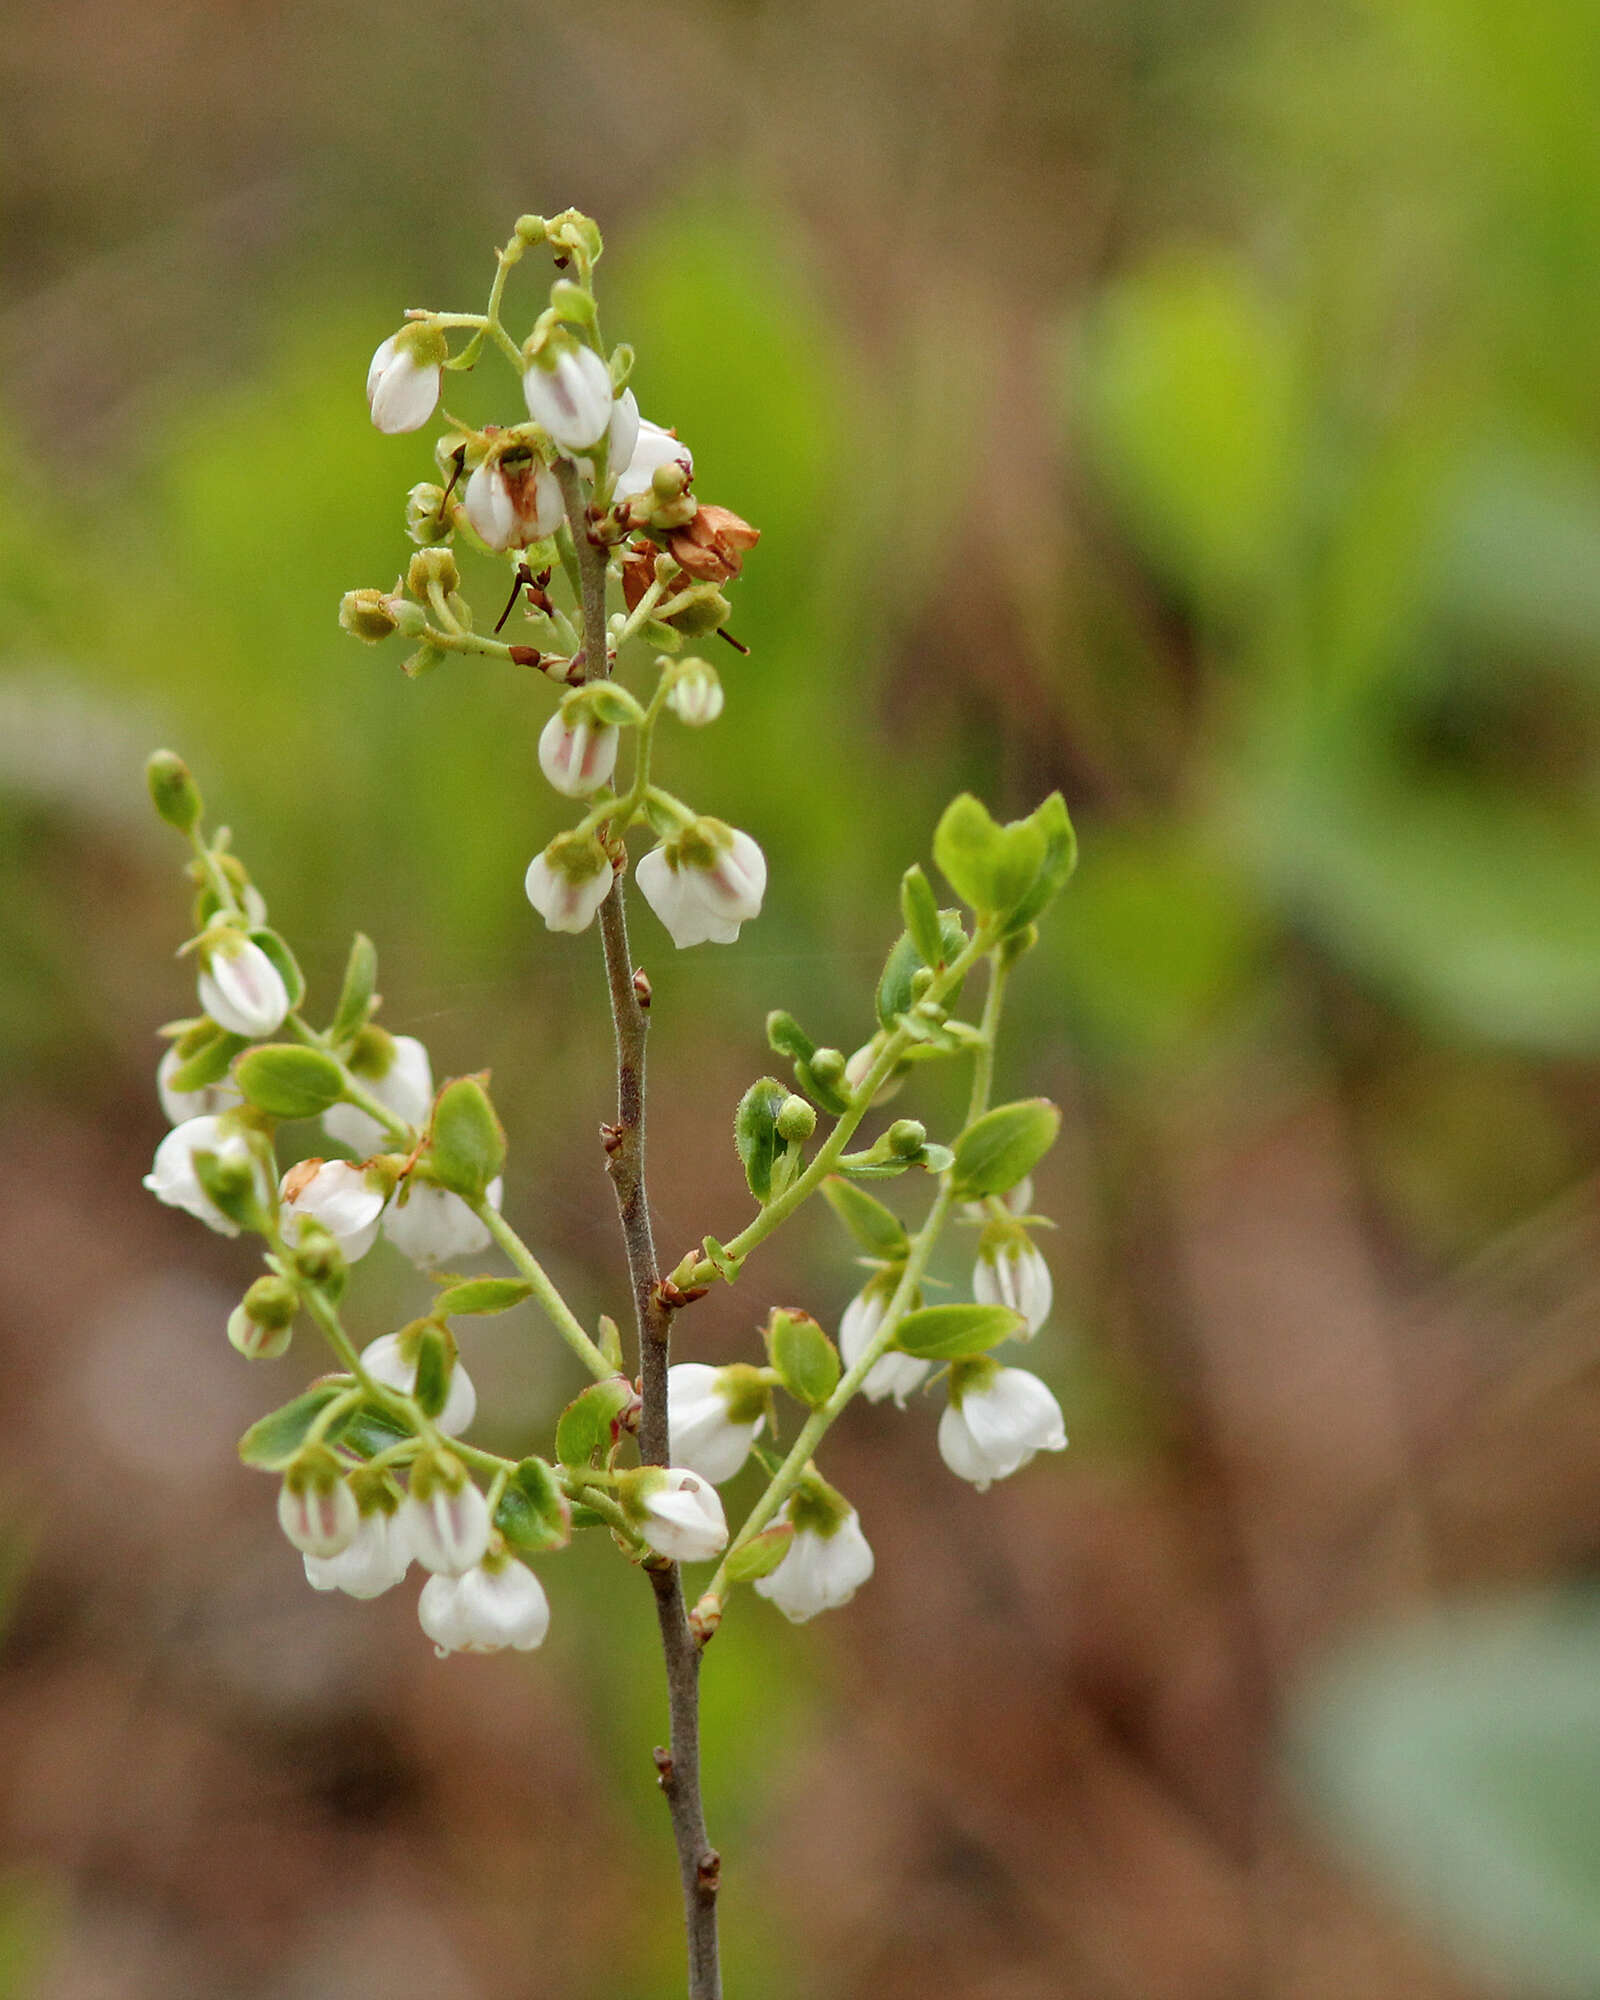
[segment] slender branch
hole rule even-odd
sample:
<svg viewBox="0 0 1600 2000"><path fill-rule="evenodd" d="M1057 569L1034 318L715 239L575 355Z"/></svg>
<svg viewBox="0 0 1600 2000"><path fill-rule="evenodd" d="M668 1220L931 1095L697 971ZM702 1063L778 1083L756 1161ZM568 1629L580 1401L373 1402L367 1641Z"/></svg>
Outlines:
<svg viewBox="0 0 1600 2000"><path fill-rule="evenodd" d="M671 1312L663 1296L651 1227L645 1171L645 1052L647 1020L634 984L622 880L620 876L598 913L617 1049L618 1103L616 1123L607 1136L608 1165L621 1221L635 1305L641 1387L640 1456L646 1464L668 1464L667 1382ZM667 1676L671 1748L655 1753L659 1782L668 1804L679 1860L687 1938L689 2000L721 2000L716 1906L721 1862L707 1835L700 1786L698 1682L701 1650L688 1624L678 1567L670 1563L646 1567L654 1595ZM605 611L606 552L590 540L578 472L568 460L556 464L579 570L588 678L602 678L608 671Z"/></svg>
<svg viewBox="0 0 1600 2000"><path fill-rule="evenodd" d="M487 1200L472 1205L474 1212L514 1266L531 1285L535 1298L566 1344L597 1380L610 1379L618 1371L591 1339L527 1245Z"/></svg>

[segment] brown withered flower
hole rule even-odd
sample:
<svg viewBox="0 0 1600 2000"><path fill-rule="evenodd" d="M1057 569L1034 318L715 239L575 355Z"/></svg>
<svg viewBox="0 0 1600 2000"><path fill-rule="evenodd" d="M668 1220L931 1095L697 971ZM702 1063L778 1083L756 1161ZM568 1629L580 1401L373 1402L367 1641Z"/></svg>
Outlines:
<svg viewBox="0 0 1600 2000"><path fill-rule="evenodd" d="M701 503L692 521L668 534L668 549L684 571L698 580L721 583L739 574L745 552L757 543L761 532L725 507Z"/></svg>

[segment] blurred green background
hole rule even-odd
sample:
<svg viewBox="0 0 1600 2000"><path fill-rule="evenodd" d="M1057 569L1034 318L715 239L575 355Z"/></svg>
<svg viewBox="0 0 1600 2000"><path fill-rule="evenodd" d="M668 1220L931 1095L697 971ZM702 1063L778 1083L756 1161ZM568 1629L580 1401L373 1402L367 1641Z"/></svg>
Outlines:
<svg viewBox="0 0 1600 2000"><path fill-rule="evenodd" d="M590 1316L623 1297L595 1130L609 1092L597 940L547 937L520 892L526 860L562 822L532 754L548 695L469 661L414 685L336 628L339 594L404 567L403 501L429 443L374 434L360 396L367 356L408 304L475 308L514 216L576 204L601 218L607 330L636 344L642 407L692 442L700 490L763 529L738 590L723 723L670 744L673 788L757 835L773 865L767 908L734 950L675 954L643 914L635 944L655 983L652 1159L663 1249L734 1229L747 1206L727 1129L776 1004L846 1050L864 1038L899 875L959 785L1010 816L1060 785L1080 826L1081 871L1017 982L1000 1087L1058 1098L1064 1138L1041 1181L1059 1309L1033 1355L1064 1401L1073 1450L980 1498L943 1474L927 1410L853 1414L827 1460L878 1549L879 1575L852 1608L798 1634L741 1603L706 1669L712 1829L724 1848L729 1992L749 1999L1176 2000L1595 1992L1600 1868L1562 1763L1600 1741L1583 1617L1521 1610L1532 1749L1508 1759L1501 1684L1448 1619L1420 1683L1443 1749L1378 1755L1419 1686L1415 1661L1325 1678L1353 1636L1464 1598L1572 1588L1596 1556L1596 1170L1600 1157L1600 145L1600 14L1585 0L954 0L429 8L77 0L9 24L0 58L0 452L0 1141L7 1632L0 1667L0 1995L359 2000L395 1989L655 2000L679 1989L670 1851L647 1756L663 1727L643 1596L598 1549L546 1565L556 1624L533 1661L433 1661L403 1605L312 1602L232 1438L316 1365L307 1352L249 1371L220 1338L250 1256L154 1208L137 1183L159 1134L153 1027L188 1006L178 859L138 777L154 743L183 750L329 1005L354 926L378 942L389 1026L425 1037L440 1075L489 1065L514 1138L508 1209ZM734 1357L774 1298L834 1319L854 1283L844 1244L802 1222L684 1327L685 1354ZM522 1319L473 1337L506 1440L533 1440L573 1384ZM372 1333L415 1283L373 1258Z"/></svg>

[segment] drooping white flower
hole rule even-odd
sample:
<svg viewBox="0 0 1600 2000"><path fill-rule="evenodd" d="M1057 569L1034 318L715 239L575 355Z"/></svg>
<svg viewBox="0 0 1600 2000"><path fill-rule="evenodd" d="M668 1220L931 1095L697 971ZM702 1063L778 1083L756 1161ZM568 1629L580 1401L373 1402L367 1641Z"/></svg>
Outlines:
<svg viewBox="0 0 1600 2000"><path fill-rule="evenodd" d="M951 1400L941 1418L938 1433L939 1449L947 1467L982 1490L1026 1465L1039 1450L1060 1451L1067 1445L1062 1412L1053 1394L1039 1378L1026 1370L1001 1366L987 1359L954 1365L950 1379Z"/></svg>
<svg viewBox="0 0 1600 2000"><path fill-rule="evenodd" d="M412 1557L400 1514L377 1510L361 1516L354 1538L339 1554L328 1558L305 1554L304 1568L307 1581L317 1591L339 1591L364 1601L381 1595L404 1579Z"/></svg>
<svg viewBox="0 0 1600 2000"><path fill-rule="evenodd" d="M441 394L446 342L437 329L406 328L379 343L369 366L366 392L373 424L385 434L400 434L418 430L429 420Z"/></svg>
<svg viewBox="0 0 1600 2000"><path fill-rule="evenodd" d="M539 459L527 454L488 457L469 475L464 496L464 510L473 529L488 548L500 551L521 547L554 534L564 517L563 497L555 477Z"/></svg>
<svg viewBox="0 0 1600 2000"><path fill-rule="evenodd" d="M331 1470L297 1477L292 1470L279 1489L278 1520L287 1540L305 1555L326 1559L338 1556L350 1546L360 1527L361 1518L355 1497L346 1481Z"/></svg>
<svg viewBox="0 0 1600 2000"><path fill-rule="evenodd" d="M705 941L729 943L737 939L741 924L759 915L768 873L762 850L749 835L703 816L675 837L642 857L635 874L641 892L680 950Z"/></svg>
<svg viewBox="0 0 1600 2000"><path fill-rule="evenodd" d="M586 929L611 891L615 877L614 866L597 839L576 840L570 835L558 835L530 864L525 877L525 894L552 931L576 933Z"/></svg>
<svg viewBox="0 0 1600 2000"><path fill-rule="evenodd" d="M1020 1228L1005 1224L985 1230L973 1274L973 1295L977 1303L1006 1306L1024 1315L1030 1337L1039 1331L1049 1314L1054 1296L1049 1265Z"/></svg>
<svg viewBox="0 0 1600 2000"><path fill-rule="evenodd" d="M690 1469L677 1467L647 1467L632 1474L622 1490L626 1510L645 1540L660 1553L676 1561L707 1561L727 1546L728 1530L720 1498L708 1480Z"/></svg>
<svg viewBox="0 0 1600 2000"><path fill-rule="evenodd" d="M407 1182L404 1200L397 1195L382 1212L382 1232L401 1253L423 1268L452 1263L487 1247L491 1234L458 1195L412 1176ZM503 1179L497 1176L485 1190L489 1206L499 1210L503 1193Z"/></svg>
<svg viewBox="0 0 1600 2000"><path fill-rule="evenodd" d="M542 1587L529 1568L514 1558L478 1565L457 1576L435 1575L424 1585L418 1604L419 1622L441 1657L459 1651L486 1653L504 1649L533 1650L542 1643L549 1626L549 1605Z"/></svg>
<svg viewBox="0 0 1600 2000"><path fill-rule="evenodd" d="M616 472L615 497L620 500L638 497L650 489L656 471L663 465L680 463L686 473L692 473L693 462L691 450L669 431L647 419L640 419L635 441L625 464L614 454L612 463Z"/></svg>
<svg viewBox="0 0 1600 2000"><path fill-rule="evenodd" d="M695 728L707 726L720 717L724 704L724 694L720 678L709 662L692 659L681 664L667 696L667 704L683 724Z"/></svg>
<svg viewBox="0 0 1600 2000"><path fill-rule="evenodd" d="M819 1519L813 1523L807 1520L809 1510L802 1504L790 1548L774 1570L754 1583L755 1592L773 1602L792 1622L803 1623L824 1610L844 1606L873 1574L875 1561L854 1509L848 1509L830 1525ZM795 1501L786 1502L780 1518L795 1519Z"/></svg>
<svg viewBox="0 0 1600 2000"><path fill-rule="evenodd" d="M582 714L576 722L569 723L560 707L548 718L539 738L538 755L543 774L557 791L569 797L585 797L610 781L616 765L622 732L615 725L597 724Z"/></svg>
<svg viewBox="0 0 1600 2000"><path fill-rule="evenodd" d="M158 1065L156 1083L162 1108L170 1123L177 1125L195 1117L217 1115L242 1103L242 1094L230 1075L195 1090L181 1092L173 1087L171 1079L183 1063L174 1045L165 1051Z"/></svg>
<svg viewBox="0 0 1600 2000"><path fill-rule="evenodd" d="M164 1204L183 1209L219 1233L235 1237L239 1226L220 1212L203 1189L193 1164L196 1152L212 1152L221 1163L246 1162L256 1172L258 1197L265 1205L269 1194L266 1180L244 1135L228 1125L225 1115L208 1115L185 1120L168 1133L157 1148L151 1172L142 1183Z"/></svg>
<svg viewBox="0 0 1600 2000"><path fill-rule="evenodd" d="M260 946L238 933L221 932L207 947L198 980L198 996L203 1011L226 1031L249 1038L268 1037L280 1027L290 1008L289 994L277 967Z"/></svg>
<svg viewBox="0 0 1600 2000"><path fill-rule="evenodd" d="M416 1359L406 1359L404 1336L398 1332L378 1337L361 1351L361 1360L368 1373L376 1380L408 1396L414 1394L417 1370ZM433 1420L437 1429L449 1435L459 1435L470 1426L476 1416L477 1400L475 1388L465 1368L457 1361L451 1373L444 1408Z"/></svg>
<svg viewBox="0 0 1600 2000"><path fill-rule="evenodd" d="M416 1037L401 1035L388 1038L388 1066L380 1075L363 1068L356 1072L359 1083L390 1111L410 1125L419 1128L426 1122L433 1098L433 1078L427 1049ZM330 1137L344 1144L362 1158L383 1149L387 1135L376 1119L353 1104L339 1103L323 1113L323 1127Z"/></svg>
<svg viewBox="0 0 1600 2000"><path fill-rule="evenodd" d="M414 1473L412 1487L400 1510L402 1529L415 1560L435 1574L458 1576L480 1563L488 1548L492 1524L486 1497L457 1464L442 1471L432 1467L424 1489Z"/></svg>
<svg viewBox="0 0 1600 2000"><path fill-rule="evenodd" d="M894 1285L874 1278L846 1305L839 1327L839 1352L847 1370L855 1366L881 1327ZM862 1393L875 1403L891 1395L898 1406L904 1408L907 1398L921 1386L933 1366L931 1361L890 1350L873 1363L862 1383Z"/></svg>
<svg viewBox="0 0 1600 2000"><path fill-rule="evenodd" d="M614 400L610 374L604 359L591 347L577 343L546 347L523 372L523 387L530 416L567 452L580 452L596 444L611 424Z"/></svg>
<svg viewBox="0 0 1600 2000"><path fill-rule="evenodd" d="M630 464L640 437L642 422L637 401L631 389L624 388L614 401L607 434L608 460L611 469L616 472Z"/></svg>
<svg viewBox="0 0 1600 2000"><path fill-rule="evenodd" d="M306 1221L318 1222L334 1237L347 1264L365 1255L375 1241L387 1196L385 1188L363 1167L346 1162L310 1159L289 1170L279 1189L283 1229L287 1240L298 1241Z"/></svg>
<svg viewBox="0 0 1600 2000"><path fill-rule="evenodd" d="M675 1465L685 1467L718 1485L733 1477L743 1465L765 1422L765 1389L753 1370L722 1369L703 1363L679 1363L668 1368L668 1416L671 1457Z"/></svg>

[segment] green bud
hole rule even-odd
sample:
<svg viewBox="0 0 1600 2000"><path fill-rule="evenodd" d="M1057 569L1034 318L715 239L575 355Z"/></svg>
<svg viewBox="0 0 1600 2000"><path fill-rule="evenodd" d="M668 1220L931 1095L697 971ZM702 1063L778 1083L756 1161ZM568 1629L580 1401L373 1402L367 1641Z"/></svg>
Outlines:
<svg viewBox="0 0 1600 2000"><path fill-rule="evenodd" d="M844 1079L846 1060L841 1050L831 1047L823 1047L815 1050L810 1057L807 1065L812 1075L824 1086L830 1088L837 1086Z"/></svg>
<svg viewBox="0 0 1600 2000"><path fill-rule="evenodd" d="M340 602L339 623L345 631L367 643L378 644L398 631L398 623L390 594L373 588L348 591Z"/></svg>
<svg viewBox="0 0 1600 2000"><path fill-rule="evenodd" d="M152 801L160 817L185 835L195 829L201 817L202 801L188 767L178 754L160 749L147 760L146 779Z"/></svg>
<svg viewBox="0 0 1600 2000"><path fill-rule="evenodd" d="M784 1100L778 1111L776 1125L778 1136L786 1142L802 1140L810 1137L815 1130L817 1119L816 1109L799 1095L791 1095Z"/></svg>
<svg viewBox="0 0 1600 2000"><path fill-rule="evenodd" d="M447 596L460 590L460 574L454 554L447 546L420 548L408 566L407 585L412 595L419 599L426 598L432 586L437 585Z"/></svg>
<svg viewBox="0 0 1600 2000"><path fill-rule="evenodd" d="M294 1270L307 1284L335 1299L342 1293L347 1275L346 1261L336 1238L314 1218L306 1217L300 1220L298 1238L290 1259Z"/></svg>
<svg viewBox="0 0 1600 2000"><path fill-rule="evenodd" d="M252 1284L228 1320L227 1332L230 1343L248 1359L273 1359L285 1352L290 1344L292 1323L298 1309L298 1295L293 1285L279 1276L263 1276Z"/></svg>
<svg viewBox="0 0 1600 2000"><path fill-rule="evenodd" d="M685 489L689 477L680 461L672 461L655 469L651 482L653 497L662 502L670 502L680 497Z"/></svg>
<svg viewBox="0 0 1600 2000"><path fill-rule="evenodd" d="M519 216L515 225L514 233L521 242L529 247L546 242L547 226L545 218L529 213Z"/></svg>
<svg viewBox="0 0 1600 2000"><path fill-rule="evenodd" d="M899 1157L911 1158L921 1153L926 1143L927 1133L925 1125L914 1119L900 1119L891 1125L885 1136L889 1150Z"/></svg>

